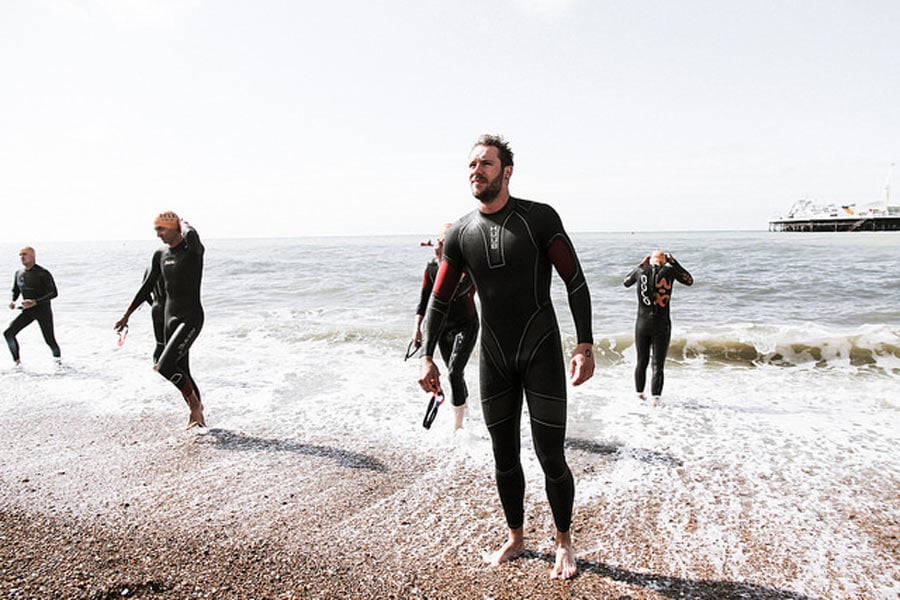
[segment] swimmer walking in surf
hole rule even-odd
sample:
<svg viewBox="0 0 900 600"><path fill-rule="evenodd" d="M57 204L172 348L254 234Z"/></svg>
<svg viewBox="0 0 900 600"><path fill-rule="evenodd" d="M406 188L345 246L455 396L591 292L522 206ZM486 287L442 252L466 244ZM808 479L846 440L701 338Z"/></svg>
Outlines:
<svg viewBox="0 0 900 600"><path fill-rule="evenodd" d="M58 296L56 285L50 272L35 263L35 249L29 246L21 249L19 255L23 268L15 273L12 290L12 300L9 305L10 310L16 309L16 301L21 296L20 313L3 333L16 366L20 364L20 348L16 337L19 332L33 321L37 320L46 344L50 347L53 357L60 359L61 352L55 337L51 300Z"/></svg>
<svg viewBox="0 0 900 600"><path fill-rule="evenodd" d="M506 141L498 136L481 136L470 153L469 183L479 208L457 221L447 234L426 322L425 342L419 384L427 393L441 391L440 373L433 357L442 325L457 285L464 274L472 279L481 303L480 388L484 419L492 439L496 482L508 529L507 542L499 549L484 558L494 567L525 552L523 523L525 482L520 456L520 433L523 396L528 404L535 450L545 476L545 487L555 525L555 563L549 576L568 580L578 573L571 533L575 481L566 461L564 449L567 411L566 373L560 333L550 295L552 269L556 270L565 283L577 334L577 345L569 362L568 378L576 386L591 378L594 368L590 294L573 246L555 210L548 205L512 197L508 188L513 169L513 155Z"/></svg>
<svg viewBox="0 0 900 600"><path fill-rule="evenodd" d="M174 384L180 391L189 408L188 429L206 426L200 392L190 372L189 363L189 350L202 328L204 316L200 295L204 253L204 248L196 231L173 212L163 212L154 221L155 232L167 247L155 253L149 270L142 285L123 316L114 326L118 332L126 327L131 314L156 292L164 291L163 326L164 346L157 359L154 369Z"/></svg>
<svg viewBox="0 0 900 600"><path fill-rule="evenodd" d="M657 250L648 256L624 279L623 284L626 288L639 283L637 290L638 309L635 326L635 344L637 360L634 372L634 380L638 399L645 400L646 372L652 356L651 385L652 406L657 406L662 393L664 381L664 366L671 338L670 302L675 280L690 287L693 283L693 279L689 272L680 265L671 254Z"/></svg>
<svg viewBox="0 0 900 600"><path fill-rule="evenodd" d="M451 392L451 403L454 409L454 431L461 429L464 421L468 391L465 379L465 368L476 342L479 326L478 315L474 300L475 289L471 281L464 275L450 302L437 345L447 366ZM411 342L417 349L422 343L422 326L442 256L445 237L452 224L445 224L433 246L435 257L426 265L415 320L415 326Z"/></svg>

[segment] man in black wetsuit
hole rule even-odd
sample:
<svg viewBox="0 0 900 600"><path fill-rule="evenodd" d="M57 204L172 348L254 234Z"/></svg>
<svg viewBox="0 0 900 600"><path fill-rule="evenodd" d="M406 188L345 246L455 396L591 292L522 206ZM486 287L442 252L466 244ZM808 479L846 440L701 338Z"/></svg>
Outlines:
<svg viewBox="0 0 900 600"><path fill-rule="evenodd" d="M649 363L652 349L652 366L651 385L652 405L656 406L662 392L664 380L664 365L671 337L670 302L675 280L687 286L693 285L692 276L679 264L671 254L656 250L642 261L625 279L623 283L626 288L640 282L637 288L638 310L635 326L635 344L637 361L634 373L635 386L639 399L645 400L646 371Z"/></svg>
<svg viewBox="0 0 900 600"><path fill-rule="evenodd" d="M450 303L444 326L439 335L438 345L447 367L451 390L451 402L454 408L454 432L462 427L464 418L468 391L464 376L464 370L476 342L479 327L477 311L474 300L475 289L470 279L464 275ZM422 343L422 325L443 253L443 246L446 234L452 224L446 224L440 233L433 247L435 256L426 266L423 278L419 303L417 307L412 343L417 347Z"/></svg>
<svg viewBox="0 0 900 600"><path fill-rule="evenodd" d="M3 333L15 363L20 365L20 351L16 336L21 330L33 321L38 321L45 342L50 348L54 357L59 358L62 354L55 338L51 300L58 295L54 280L50 272L35 263L35 251L31 246L20 249L19 256L24 267L15 273L12 290L12 300L8 306L11 310L16 308L16 301L21 295L22 301L20 308L22 312L15 318Z"/></svg>
<svg viewBox="0 0 900 600"><path fill-rule="evenodd" d="M155 219L154 228L158 236L167 247L156 252L149 271L143 283L123 316L114 326L118 332L125 327L131 314L144 302L148 301L161 277L165 294L163 323L165 346L154 367L160 374L168 379L179 389L190 410L188 428L206 426L200 392L190 373L189 364L189 349L202 328L205 315L200 300L200 293L204 253L204 248L196 231L173 212L164 212Z"/></svg>
<svg viewBox="0 0 900 600"><path fill-rule="evenodd" d="M464 273L472 280L481 302L480 385L484 418L492 439L497 487L509 530L507 542L486 560L494 566L524 553L524 475L520 459L520 427L523 391L529 408L534 448L545 475L546 491L556 527L556 558L550 577L569 578L578 573L570 531L574 497L574 480L566 462L564 448L566 425L566 373L559 329L550 297L552 267L565 283L578 338L569 367L569 379L576 386L591 378L594 368L590 294L574 249L555 210L548 205L511 197L508 185L513 169L513 156L506 142L498 136L481 136L472 149L469 166L470 186L479 208L458 220L448 233L429 311L419 385L429 393L440 390L440 373L432 358L441 326L456 287Z"/></svg>

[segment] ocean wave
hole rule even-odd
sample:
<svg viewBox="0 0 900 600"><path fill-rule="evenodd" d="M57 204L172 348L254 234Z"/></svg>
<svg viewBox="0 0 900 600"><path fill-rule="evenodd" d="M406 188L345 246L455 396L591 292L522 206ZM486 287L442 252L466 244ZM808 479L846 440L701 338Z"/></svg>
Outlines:
<svg viewBox="0 0 900 600"><path fill-rule="evenodd" d="M739 324L712 330L674 332L667 357L670 361L687 364L699 363L712 365L754 367L764 365L783 367L876 369L889 373L900 374L900 331L884 325L869 325L845 331L805 325L763 326ZM601 364L614 364L634 358L634 338L630 335L620 335L597 341L597 353Z"/></svg>
<svg viewBox="0 0 900 600"><path fill-rule="evenodd" d="M675 366L743 367L754 368L763 366L812 369L846 369L900 375L900 331L886 326L866 326L850 331L840 331L800 326L736 326L711 330L677 331L673 334L667 358ZM284 337L289 344L325 343L331 346L367 346L388 356L395 350L397 356L402 357L409 341L407 328L358 322L351 322L340 326L306 327L292 328ZM635 362L634 336L629 333L595 339L597 367L612 366ZM563 342L568 353L575 346L574 339L567 339Z"/></svg>

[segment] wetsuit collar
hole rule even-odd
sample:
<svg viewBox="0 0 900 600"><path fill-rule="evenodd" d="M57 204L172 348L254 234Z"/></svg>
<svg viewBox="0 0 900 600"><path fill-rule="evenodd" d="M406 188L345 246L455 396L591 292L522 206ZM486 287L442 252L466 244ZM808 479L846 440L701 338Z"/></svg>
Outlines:
<svg viewBox="0 0 900 600"><path fill-rule="evenodd" d="M497 200L488 204L484 204L479 201L479 212L484 215L492 215L500 213L506 210L507 208L513 200L513 197L507 193L506 199L500 208L494 209L495 203ZM491 209L490 212L486 212L483 208L487 207Z"/></svg>

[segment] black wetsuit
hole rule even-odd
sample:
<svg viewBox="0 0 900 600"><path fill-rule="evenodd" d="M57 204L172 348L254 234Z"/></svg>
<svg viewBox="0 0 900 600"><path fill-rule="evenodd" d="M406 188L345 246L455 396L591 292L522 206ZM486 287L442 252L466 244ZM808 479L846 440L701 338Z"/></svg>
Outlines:
<svg viewBox="0 0 900 600"><path fill-rule="evenodd" d="M165 347L165 289L163 277L157 277L155 285L151 289L146 302L151 305L151 318L154 332L155 342L155 348L153 354L154 362L158 361ZM165 250L161 249L154 254L151 264L156 263L160 260L161 254ZM153 267L146 269L144 276L145 282Z"/></svg>
<svg viewBox="0 0 900 600"><path fill-rule="evenodd" d="M557 530L565 532L570 528L574 495L574 480L566 462L564 451L567 411L565 366L558 324L550 296L552 265L565 283L579 343L592 343L590 294L574 249L555 210L546 204L511 198L501 211L490 215L474 211L458 221L447 234L441 264L432 299L426 338L425 355L433 355L442 314L446 313L456 285L463 273L472 278L481 302L480 384L484 417L492 439L498 489L508 526L514 529L523 526L525 481L520 460L520 427L523 390L529 409L534 446L544 473L547 493Z"/></svg>
<svg viewBox="0 0 900 600"><path fill-rule="evenodd" d="M51 300L59 295L51 273L35 263L31 269L22 269L16 272L13 283L12 292L13 303L21 296L23 300L35 300L36 304L29 308L24 308L4 332L4 336L15 361L20 359L19 347L16 336L21 330L33 321L38 321L44 340L51 350L54 357L61 357L60 348L55 338Z"/></svg>
<svg viewBox="0 0 900 600"><path fill-rule="evenodd" d="M191 376L189 366L189 349L202 328L204 316L200 295L204 253L204 248L195 229L187 227L183 242L174 248L165 248L156 252L149 272L129 308L130 312L142 303L149 300L161 278L165 295L163 322L163 333L165 346L156 362L157 371L172 382L187 398L193 390L199 399L200 392Z"/></svg>
<svg viewBox="0 0 900 600"><path fill-rule="evenodd" d="M664 265L639 264L624 280L625 288L637 284L638 311L635 326L635 342L637 361L634 373L635 386L638 393L643 393L646 385L646 370L650 362L651 348L653 359L652 363L651 394L656 397L661 395L664 382L664 365L671 337L670 301L675 281L690 286L693 282L692 276L673 258Z"/></svg>
<svg viewBox="0 0 900 600"><path fill-rule="evenodd" d="M443 359L447 366L451 390L451 401L454 406L461 406L465 404L468 396L468 391L464 376L464 370L476 342L479 327L477 311L474 300L475 289L469 277L464 275L453 296L443 328L440 333L438 343ZM438 270L438 263L434 258L426 266L423 278L420 299L416 312L417 315L425 316Z"/></svg>

